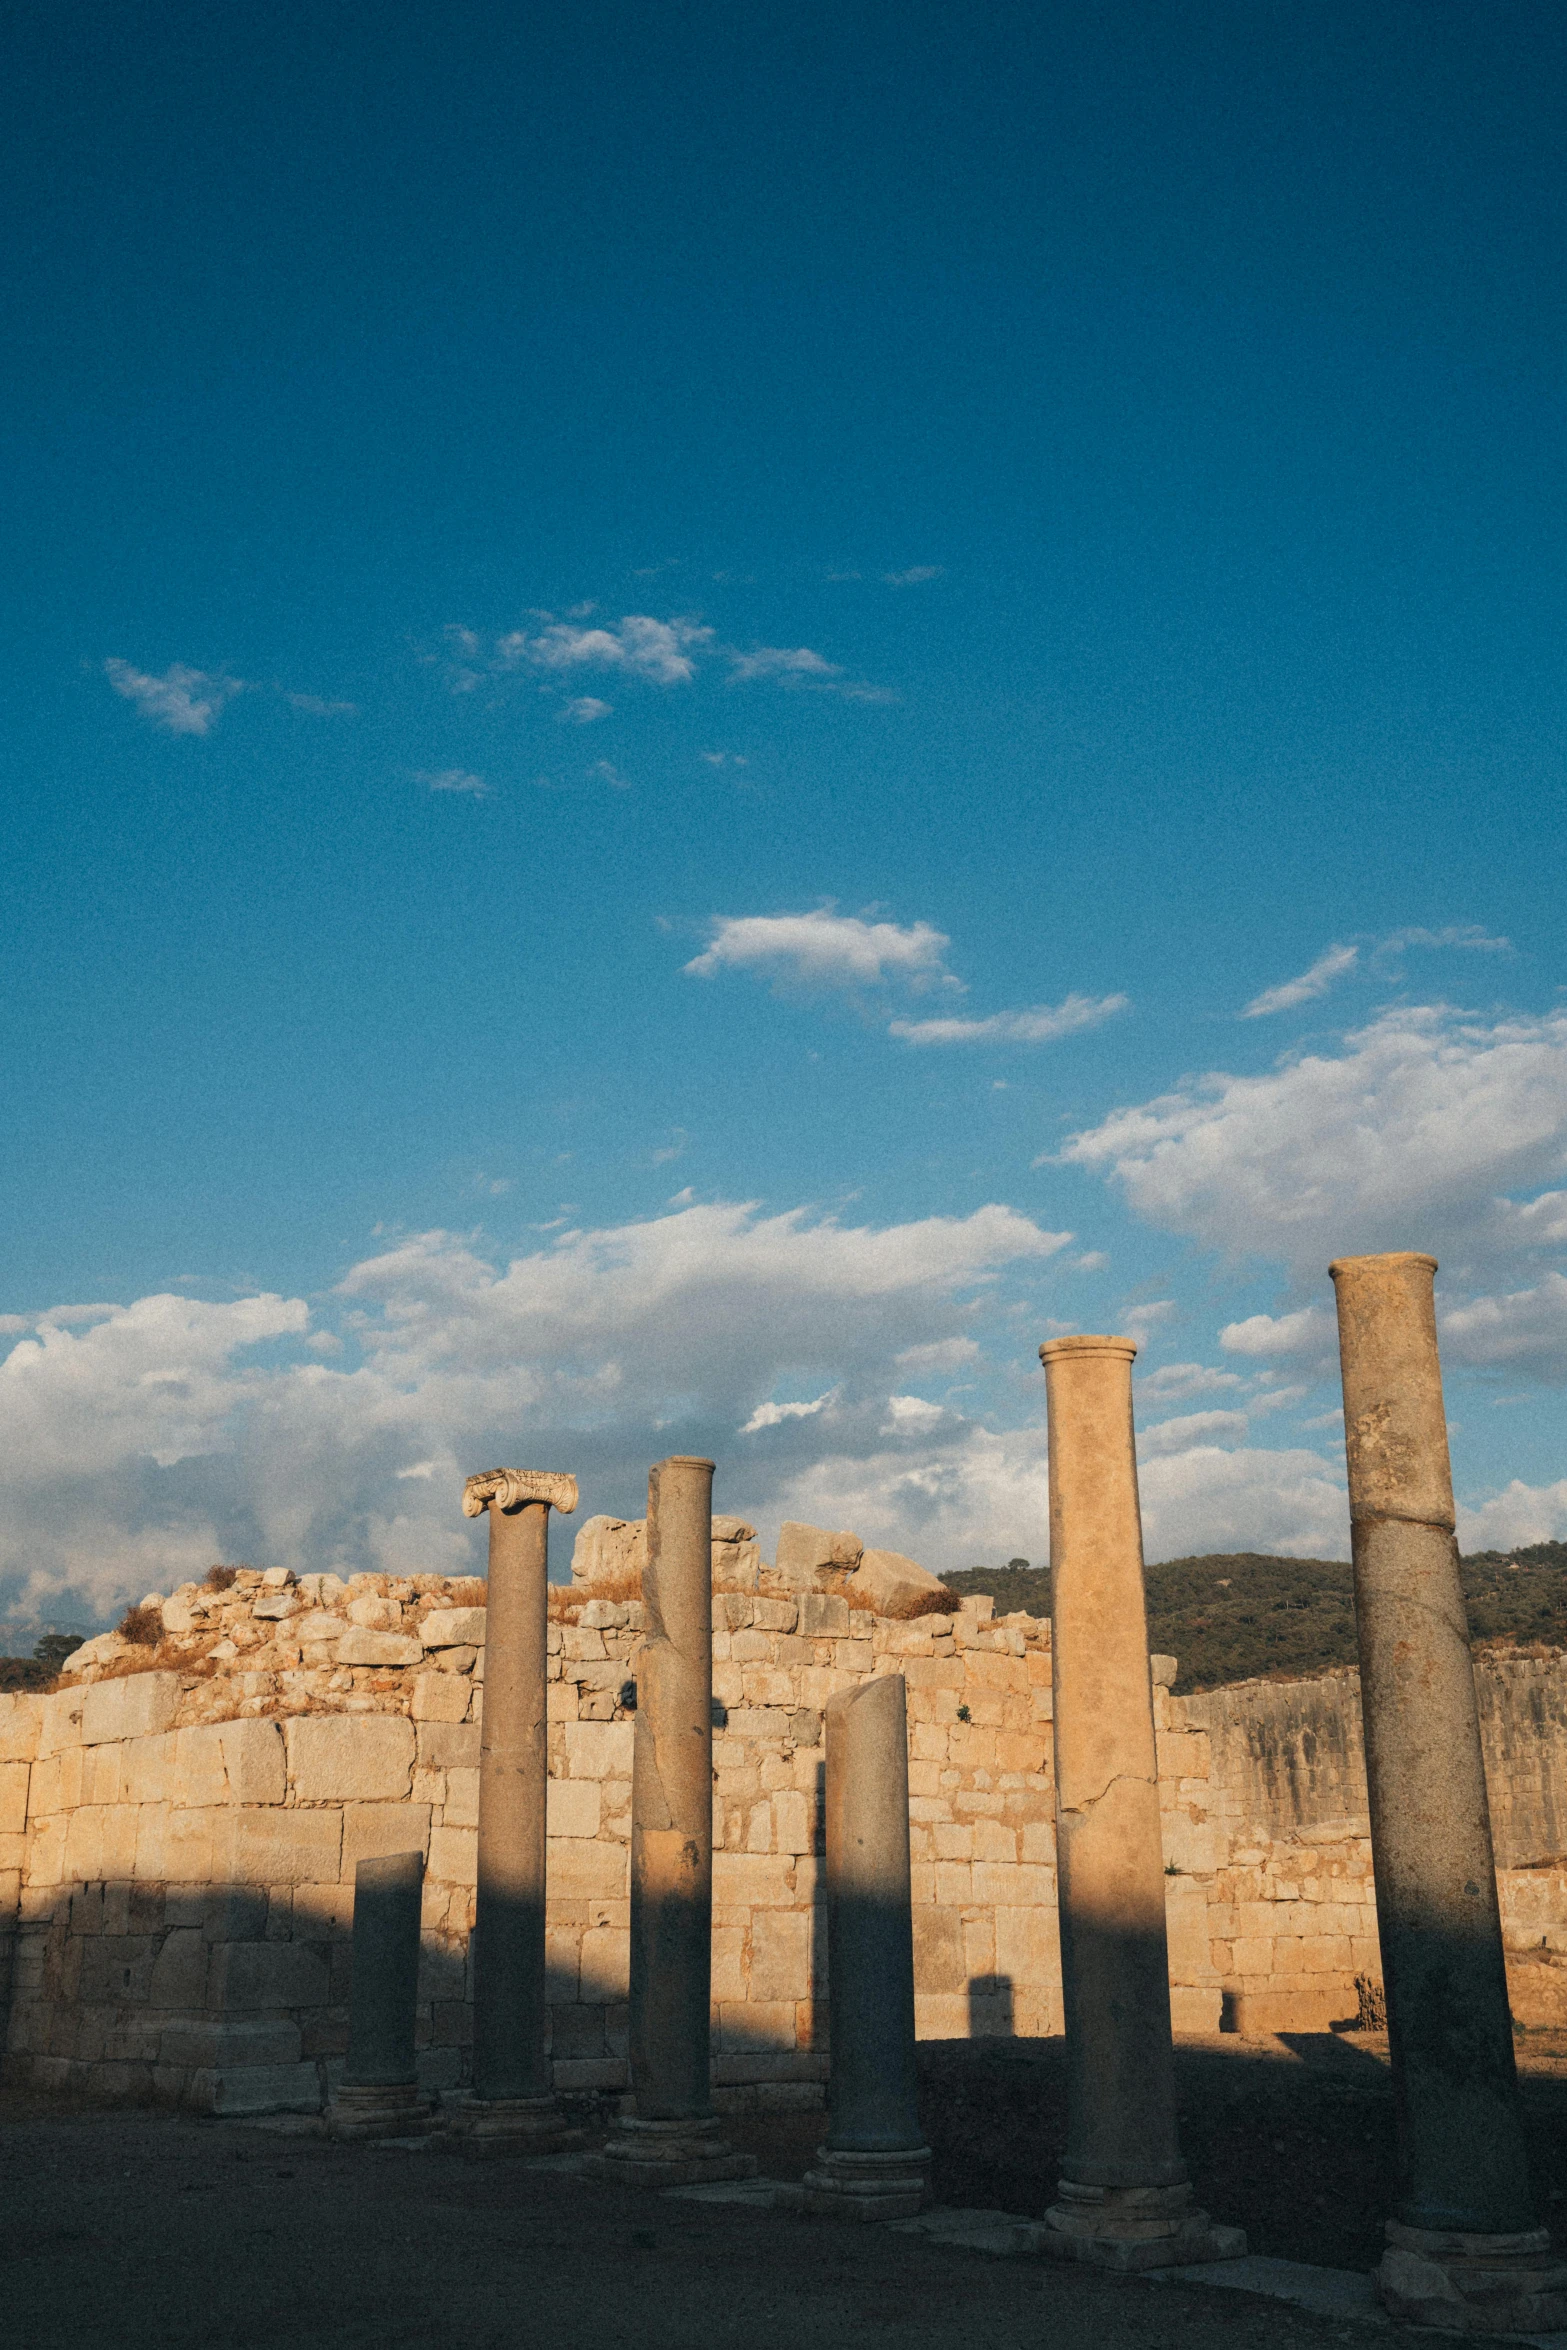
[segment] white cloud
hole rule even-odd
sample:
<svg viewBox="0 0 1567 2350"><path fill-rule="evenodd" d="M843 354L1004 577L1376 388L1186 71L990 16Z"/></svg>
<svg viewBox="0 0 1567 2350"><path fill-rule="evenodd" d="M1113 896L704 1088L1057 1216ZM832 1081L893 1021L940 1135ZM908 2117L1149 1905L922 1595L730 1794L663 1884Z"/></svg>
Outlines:
<svg viewBox="0 0 1567 2350"><path fill-rule="evenodd" d="M1104 1172L1145 1220L1227 1254L1284 1259L1299 1282L1319 1291L1334 1256L1400 1248L1429 1249L1456 1280L1545 1237L1558 1213L1540 1200L1521 1204L1505 1195L1560 1182L1567 1165L1567 1013L1483 1021L1440 1007L1396 1008L1346 1038L1340 1052L1287 1057L1263 1076L1207 1075L1072 1136L1059 1157Z"/></svg>
<svg viewBox="0 0 1567 2350"><path fill-rule="evenodd" d="M813 1400L780 1403L769 1401L758 1404L740 1430L740 1434L751 1434L795 1420L809 1419L819 1414L833 1402L838 1391L832 1388Z"/></svg>
<svg viewBox="0 0 1567 2350"><path fill-rule="evenodd" d="M841 674L839 667L811 649L758 646L748 651L732 650L727 655L733 677L740 681L772 677L834 678Z"/></svg>
<svg viewBox="0 0 1567 2350"><path fill-rule="evenodd" d="M1464 1551L1522 1548L1534 1543L1567 1537L1567 1478L1543 1487L1532 1487L1516 1478L1501 1492L1473 1507L1460 1502L1457 1511L1459 1542Z"/></svg>
<svg viewBox="0 0 1567 2350"><path fill-rule="evenodd" d="M1262 1313L1223 1327L1219 1334L1219 1345L1227 1352L1253 1358L1294 1357L1324 1358L1336 1348L1336 1317L1331 1309L1314 1304L1276 1318Z"/></svg>
<svg viewBox="0 0 1567 2350"><path fill-rule="evenodd" d="M1553 1270L1536 1286L1509 1294L1482 1296L1439 1313L1439 1332L1444 1359L1451 1363L1524 1372L1554 1384L1567 1382L1567 1277Z"/></svg>
<svg viewBox="0 0 1567 2350"><path fill-rule="evenodd" d="M533 636L521 630L497 640L497 665L510 669L525 663L560 673L584 666L617 670L664 686L689 682L695 675L695 654L712 642L713 630L685 617L662 621L643 613L624 616L616 628L586 627L554 621Z"/></svg>
<svg viewBox="0 0 1567 2350"><path fill-rule="evenodd" d="M612 710L612 704L593 696L580 696L572 699L565 704L559 715L562 720L581 725L592 724L608 716Z"/></svg>
<svg viewBox="0 0 1567 2350"><path fill-rule="evenodd" d="M1338 977L1356 966L1360 951L1354 944L1329 947L1308 970L1294 979L1264 991L1247 1005L1240 1016L1248 1019L1271 1015L1324 995Z"/></svg>
<svg viewBox="0 0 1567 2350"><path fill-rule="evenodd" d="M328 699L307 693L287 692L284 697L292 707L303 713L320 717L358 716L358 706L351 701Z"/></svg>
<svg viewBox="0 0 1567 2350"><path fill-rule="evenodd" d="M146 716L173 733L194 736L207 736L226 701L246 690L244 681L204 672L176 662L160 677L140 672L122 659L111 657L102 665L116 693L134 702Z"/></svg>
<svg viewBox="0 0 1567 2350"><path fill-rule="evenodd" d="M1139 1397L1159 1401L1174 1401L1204 1393L1233 1392L1245 1384L1239 1374L1218 1370L1193 1362L1179 1362L1166 1365L1146 1376L1139 1376L1137 1386Z"/></svg>
<svg viewBox="0 0 1567 2350"><path fill-rule="evenodd" d="M460 768L452 768L438 771L416 771L416 779L424 783L430 791L486 798L491 796L490 788L483 777Z"/></svg>
<svg viewBox="0 0 1567 2350"><path fill-rule="evenodd" d="M914 1395L902 1394L888 1397L887 1417L882 1433L913 1436L926 1436L947 1417L945 1407Z"/></svg>
<svg viewBox="0 0 1567 2350"><path fill-rule="evenodd" d="M619 790L627 790L631 788L630 779L624 776L608 758L602 758L594 762L589 772L612 787Z"/></svg>
<svg viewBox="0 0 1567 2350"><path fill-rule="evenodd" d="M1134 1339L1140 1349L1146 1349L1151 1331L1161 1323L1170 1319L1178 1310L1174 1300L1161 1300L1132 1305L1124 1309L1119 1317L1124 1334Z"/></svg>
<svg viewBox="0 0 1567 2350"><path fill-rule="evenodd" d="M893 1021L888 1032L902 1040L920 1046L1000 1042L1030 1044L1047 1042L1099 1023L1126 1007L1130 999L1119 993L1095 1000L1073 993L1057 1006L1044 1005L973 1019L944 1018L917 1022Z"/></svg>
<svg viewBox="0 0 1567 2350"><path fill-rule="evenodd" d="M973 1339L966 1337L954 1337L906 1348L895 1357L897 1368L913 1374L956 1370L971 1366L981 1359L981 1350Z"/></svg>
<svg viewBox="0 0 1567 2350"><path fill-rule="evenodd" d="M801 914L714 918L709 946L684 967L687 973L708 978L725 969L754 970L796 985L853 988L899 979L917 987L938 980L945 985L957 985L942 963L950 939L923 921L906 927L837 914L828 907Z"/></svg>
<svg viewBox="0 0 1567 2350"><path fill-rule="evenodd" d="M1185 1452L1198 1445L1215 1444L1226 1438L1242 1443L1248 1432L1248 1420L1244 1411L1214 1409L1180 1416L1140 1429L1137 1441L1139 1462Z"/></svg>
<svg viewBox="0 0 1567 2350"><path fill-rule="evenodd" d="M944 567L939 565L918 565L899 571L884 573L882 577L884 584L895 587L904 587L928 583L944 575Z"/></svg>
<svg viewBox="0 0 1567 2350"><path fill-rule="evenodd" d="M1375 950L1376 958L1395 957L1411 946L1432 949L1451 949L1508 954L1512 952L1511 942L1504 937L1488 935L1476 925L1450 925L1438 931L1414 926L1394 932L1380 942Z"/></svg>
<svg viewBox="0 0 1567 2350"><path fill-rule="evenodd" d="M1148 1463L1139 1473L1146 1557L1151 1560L1243 1549L1342 1559L1349 1555L1348 1505L1341 1472L1313 1451L1273 1450L1242 1446L1229 1449L1199 1444Z"/></svg>

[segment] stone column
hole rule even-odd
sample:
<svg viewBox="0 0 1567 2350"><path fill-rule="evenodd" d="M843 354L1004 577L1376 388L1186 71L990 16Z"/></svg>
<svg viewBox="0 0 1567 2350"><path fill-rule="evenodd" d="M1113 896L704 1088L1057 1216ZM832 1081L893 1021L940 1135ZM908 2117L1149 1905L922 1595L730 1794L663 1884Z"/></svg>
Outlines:
<svg viewBox="0 0 1567 2350"><path fill-rule="evenodd" d="M806 2210L820 2215L879 2221L913 2216L928 2202L931 2155L920 2130L917 2094L909 1820L906 1683L901 1675L877 1678L831 1697L825 1709L826 1880L830 1999L830 2127L813 2169L805 2176Z"/></svg>
<svg viewBox="0 0 1567 2350"><path fill-rule="evenodd" d="M432 2126L435 2102L418 2088L415 2047L423 1859L420 1850L359 1861L355 1871L349 2047L344 2077L326 2113L329 2133L339 2139L367 2139L420 2134Z"/></svg>
<svg viewBox="0 0 1567 2350"><path fill-rule="evenodd" d="M1531 2187L1522 2135L1486 1785L1458 1551L1434 1308L1434 1258L1398 1253L1339 1260L1329 1268L1336 1290L1374 1876L1398 2127L1398 2185L1378 2287L1394 2315L1451 2330L1538 2332L1567 2326L1567 2268L1552 2260Z"/></svg>
<svg viewBox="0 0 1567 2350"><path fill-rule="evenodd" d="M1057 1846L1068 2087L1068 2141L1056 2205L1047 2213L1049 2251L1122 2270L1243 2254L1245 2236L1196 2210L1176 2128L1161 1825L1131 1396L1132 1340L1119 1337L1070 1335L1040 1347L1047 1381Z"/></svg>
<svg viewBox="0 0 1567 2350"><path fill-rule="evenodd" d="M754 2175L755 2159L731 2153L721 2140L709 2090L712 1878L712 1759L711 1460L674 1455L650 1471L644 1599L648 1638L637 1656L630 1903L630 2048L635 2115L621 2118L604 2152L605 2176L652 2187Z"/></svg>
<svg viewBox="0 0 1567 2350"><path fill-rule="evenodd" d="M546 2041L548 2023L545 1958L547 1829L547 1538L549 1509L576 1510L579 1493L574 1478L553 1473L500 1470L468 1478L463 1491L464 1515L489 1518L489 1571L479 1780L477 1886L474 1944L473 2092L452 2109L468 2153L543 2152L581 2141L565 2128L553 2091Z"/></svg>

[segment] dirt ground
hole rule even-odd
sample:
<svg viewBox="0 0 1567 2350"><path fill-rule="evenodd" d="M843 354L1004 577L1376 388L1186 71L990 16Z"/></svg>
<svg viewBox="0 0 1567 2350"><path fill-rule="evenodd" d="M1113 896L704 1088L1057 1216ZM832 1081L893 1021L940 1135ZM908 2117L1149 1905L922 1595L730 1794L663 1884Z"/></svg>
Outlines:
<svg viewBox="0 0 1567 2350"><path fill-rule="evenodd" d="M443 2149L339 2148L316 2136L152 2114L71 2111L12 2093L0 2101L0 2298L8 2344L78 2350L336 2350L459 2342L465 2350L553 2349L712 2350L862 2350L866 2334L924 2350L1081 2350L1273 2350L1366 2338L1356 2330L1235 2291L1153 2285L1045 2263L997 2261L884 2231L737 2208L674 2202L504 2162L474 2165ZM1361 2268L1375 2259L1392 2141L1385 2054L1370 2040L1337 2047L1182 2044L1179 2066L1185 2140L1203 2198L1218 2217L1247 2226L1255 2250ZM1059 2043L957 2043L923 2050L926 2113L937 2149L941 2200L1037 2213L1050 2195L1063 2118ZM1567 2174L1567 2058L1539 2049L1526 2072L1526 2101L1542 2183L1559 2217ZM819 2115L731 2125L772 2176L798 2176L823 2125Z"/></svg>

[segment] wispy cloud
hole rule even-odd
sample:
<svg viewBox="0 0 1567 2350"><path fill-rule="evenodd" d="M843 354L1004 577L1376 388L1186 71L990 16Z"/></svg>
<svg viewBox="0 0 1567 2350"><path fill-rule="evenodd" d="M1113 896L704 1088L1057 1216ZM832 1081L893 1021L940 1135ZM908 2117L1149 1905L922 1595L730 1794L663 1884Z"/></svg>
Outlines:
<svg viewBox="0 0 1567 2350"><path fill-rule="evenodd" d="M176 662L161 677L138 671L125 660L111 656L102 665L116 693L136 704L149 719L173 733L192 736L207 736L226 702L246 690L245 681L205 672Z"/></svg>
<svg viewBox="0 0 1567 2350"><path fill-rule="evenodd" d="M416 779L423 783L432 791L486 798L493 795L483 776L458 768L451 768L439 771L416 771Z"/></svg>
<svg viewBox="0 0 1567 2350"><path fill-rule="evenodd" d="M684 967L688 974L707 978L727 969L756 971L796 985L851 989L898 980L918 987L934 983L960 985L943 966L949 938L923 921L904 927L888 922L873 922L821 908L803 914L715 918L708 947Z"/></svg>
<svg viewBox="0 0 1567 2350"><path fill-rule="evenodd" d="M577 626L569 622L552 622L535 636L519 630L497 640L497 662L503 669L527 663L547 670L566 671L582 667L601 667L637 676L663 686L689 682L695 674L694 654L712 641L713 629L681 616L664 622L646 614L626 615L615 628Z"/></svg>
<svg viewBox="0 0 1567 2350"><path fill-rule="evenodd" d="M589 725L601 720L611 714L612 704L593 696L580 696L568 701L559 713L560 720L580 725Z"/></svg>
<svg viewBox="0 0 1567 2350"><path fill-rule="evenodd" d="M743 1434L754 1433L795 1420L804 1420L818 1415L832 1403L837 1393L837 1389L831 1389L811 1401L778 1403L769 1401L759 1404L739 1430Z"/></svg>
<svg viewBox="0 0 1567 2350"><path fill-rule="evenodd" d="M732 676L738 680L784 677L831 679L841 675L840 667L809 648L758 646L747 651L731 650L725 656L730 664Z"/></svg>
<svg viewBox="0 0 1567 2350"><path fill-rule="evenodd" d="M631 788L629 778L625 777L609 759L602 758L594 762L589 772L598 779L618 790L627 790Z"/></svg>
<svg viewBox="0 0 1567 2350"><path fill-rule="evenodd" d="M284 697L292 707L306 714L321 717L358 716L358 706L351 701L325 698L307 693L286 691Z"/></svg>
<svg viewBox="0 0 1567 2350"><path fill-rule="evenodd" d="M722 768L727 766L744 767L749 766L749 759L744 755L718 751L704 751L698 754L704 762L715 768Z"/></svg>
<svg viewBox="0 0 1567 2350"><path fill-rule="evenodd" d="M1117 993L1097 1000L1073 993L1056 1006L1042 1005L973 1019L943 1018L914 1022L897 1019L889 1024L889 1033L918 1047L987 1043L1040 1044L1098 1024L1128 1006L1129 997Z"/></svg>
<svg viewBox="0 0 1567 2350"><path fill-rule="evenodd" d="M893 587L906 587L924 584L944 576L944 567L940 565L918 565L899 571L890 571L882 575L883 583Z"/></svg>
<svg viewBox="0 0 1567 2350"><path fill-rule="evenodd" d="M1238 1016L1248 1019L1271 1015L1323 996L1338 979L1358 968L1363 942L1330 945L1304 973L1256 996ZM1419 926L1402 928L1369 945L1369 963L1385 976L1401 955L1410 948L1473 951L1504 954L1513 952L1509 939L1488 934L1475 924L1458 924L1435 930Z"/></svg>
<svg viewBox="0 0 1567 2350"><path fill-rule="evenodd" d="M1355 967L1359 959L1359 948L1353 944L1330 946L1302 975L1260 993L1245 1007L1240 1016L1247 1019L1262 1017L1292 1008L1302 1003L1325 995L1336 979Z"/></svg>

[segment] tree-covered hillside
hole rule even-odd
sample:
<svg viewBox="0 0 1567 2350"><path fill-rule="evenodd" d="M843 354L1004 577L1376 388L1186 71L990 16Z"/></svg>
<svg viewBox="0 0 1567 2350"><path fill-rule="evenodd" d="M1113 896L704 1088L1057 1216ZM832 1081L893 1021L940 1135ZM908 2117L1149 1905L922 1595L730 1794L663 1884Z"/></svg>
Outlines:
<svg viewBox="0 0 1567 2350"><path fill-rule="evenodd" d="M1357 1662L1352 1575L1349 1563L1244 1553L1176 1559L1147 1568L1150 1646L1179 1659L1178 1691L1187 1692L1263 1675L1300 1675ZM1545 1645L1567 1649L1567 1542L1545 1542L1509 1552L1485 1552L1462 1559L1462 1578L1472 1638L1477 1645ZM1020 1608L1041 1616L1050 1612L1048 1571L1016 1561L1001 1569L977 1569L943 1578L956 1592L992 1592L998 1614Z"/></svg>

